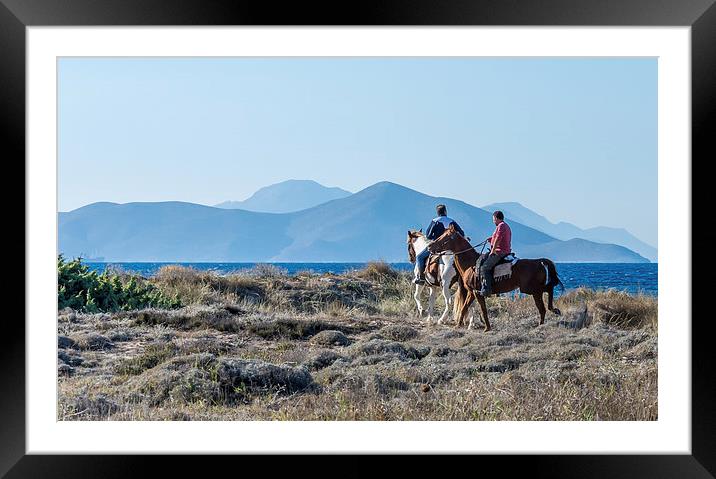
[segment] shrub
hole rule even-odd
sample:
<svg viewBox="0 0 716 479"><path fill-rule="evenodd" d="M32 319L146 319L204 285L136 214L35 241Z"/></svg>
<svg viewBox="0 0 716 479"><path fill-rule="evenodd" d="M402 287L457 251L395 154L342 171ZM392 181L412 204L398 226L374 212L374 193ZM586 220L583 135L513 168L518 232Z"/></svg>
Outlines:
<svg viewBox="0 0 716 479"><path fill-rule="evenodd" d="M383 261L371 261L373 262L368 262L364 268L356 273L361 278L373 280L383 280L387 278L394 279L398 277L399 273L395 270L387 263Z"/></svg>
<svg viewBox="0 0 716 479"><path fill-rule="evenodd" d="M658 325L658 301L656 297L645 294L630 294L626 292L610 289L602 291L597 291L585 288L579 288L569 292L560 298L561 303L571 306L586 304L588 310L593 311L595 319L609 325L627 329L640 328L651 328L656 330Z"/></svg>
<svg viewBox="0 0 716 479"><path fill-rule="evenodd" d="M87 312L108 312L122 310L131 310L151 307L171 309L181 306L179 299L167 297L152 285L134 275L126 275L124 281L119 276L108 271L98 274L81 262L81 258L77 258L71 261L65 261L63 256L58 255L58 309L70 308Z"/></svg>
<svg viewBox="0 0 716 479"><path fill-rule="evenodd" d="M211 272L199 270L195 268L176 265L168 265L160 268L156 275L151 279L152 283L166 295L179 298L183 304L207 304L231 302L235 302L245 298L255 301L262 299L264 295L264 288L261 284L258 277L247 272L242 274L220 275Z"/></svg>
<svg viewBox="0 0 716 479"><path fill-rule="evenodd" d="M282 278L288 275L287 269L271 264L259 263L249 270L246 273L252 276L257 276L267 278Z"/></svg>

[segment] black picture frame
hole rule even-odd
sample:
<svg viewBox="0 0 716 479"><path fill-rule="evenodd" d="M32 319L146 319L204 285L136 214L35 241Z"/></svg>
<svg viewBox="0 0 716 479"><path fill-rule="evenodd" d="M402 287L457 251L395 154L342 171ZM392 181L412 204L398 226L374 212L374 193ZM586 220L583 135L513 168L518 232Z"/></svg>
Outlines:
<svg viewBox="0 0 716 479"><path fill-rule="evenodd" d="M0 114L2 118L4 164L25 165L25 29L30 26L139 25L395 25L413 26L421 25L670 26L691 26L692 57L692 169L714 158L714 134L716 130L716 7L713 0L493 0L475 1L393 0L350 2L339 8L335 2L294 3L278 6L270 2L186 0L0 0ZM534 455L509 458L510 474L520 469L531 477L716 477L716 386L714 371L716 367L709 332L711 326L707 315L702 321L692 321L692 455ZM25 328L22 322L15 320L3 324L5 340L0 352L3 392L0 396L0 474L9 477L62 477L67 476L116 477L136 474L140 461L161 460L165 475L173 470L185 470L189 462L202 457L172 456L170 461L154 456L92 456L26 455L25 435ZM481 471L505 469L506 457L486 456L479 458ZM696 207L708 201L703 189L697 189L695 182L708 180L692 175L692 204ZM702 240L692 242L693 251L707 251L715 235L704 230ZM705 286L694 286L691 305L684 305L684 316L695 310L693 299L703 301ZM225 457L201 472L210 474L227 462ZM422 460L413 464L422 467Z"/></svg>

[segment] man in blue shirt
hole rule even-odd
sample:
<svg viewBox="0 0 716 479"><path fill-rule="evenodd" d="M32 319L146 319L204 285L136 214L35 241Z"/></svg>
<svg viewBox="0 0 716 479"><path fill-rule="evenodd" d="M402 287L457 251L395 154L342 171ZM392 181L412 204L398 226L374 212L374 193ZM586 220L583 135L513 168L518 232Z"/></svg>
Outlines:
<svg viewBox="0 0 716 479"><path fill-rule="evenodd" d="M447 210L445 205L441 204L436 206L437 217L432 220L426 231L426 237L429 241L433 241L443 234L450 224L454 224L457 231L463 236L465 235L462 229L454 220L447 216ZM412 281L416 284L425 284L425 268L426 262L430 254L428 248L426 248L416 256L417 265L416 270L416 278Z"/></svg>

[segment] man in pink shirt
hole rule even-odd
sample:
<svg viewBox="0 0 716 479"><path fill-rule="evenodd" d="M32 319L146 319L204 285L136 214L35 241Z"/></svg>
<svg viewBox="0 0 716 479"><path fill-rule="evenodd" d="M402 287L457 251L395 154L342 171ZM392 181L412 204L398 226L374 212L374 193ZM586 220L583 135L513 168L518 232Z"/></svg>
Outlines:
<svg viewBox="0 0 716 479"><path fill-rule="evenodd" d="M493 222L496 226L494 233L485 240L491 244L491 250L489 256L483 260L480 266L480 271L483 283L480 294L486 297L492 294L493 280L493 269L501 259L511 252L511 230L508 224L504 220L504 214L498 210L493 213Z"/></svg>

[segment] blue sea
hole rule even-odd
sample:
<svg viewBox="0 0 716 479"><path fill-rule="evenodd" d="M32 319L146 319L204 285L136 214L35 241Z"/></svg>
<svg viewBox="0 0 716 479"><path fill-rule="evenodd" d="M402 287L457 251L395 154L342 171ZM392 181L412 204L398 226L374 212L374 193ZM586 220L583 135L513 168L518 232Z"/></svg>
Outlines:
<svg viewBox="0 0 716 479"><path fill-rule="evenodd" d="M577 288L582 286L594 289L615 289L633 293L643 293L656 296L658 291L658 263L556 263L558 274L567 289ZM93 270L101 272L108 267L149 277L155 274L163 265L180 265L221 274L229 274L243 271L253 268L258 263L122 263L88 262L87 265ZM317 273L331 273L338 274L364 267L366 263L270 263L290 275L300 271L311 271ZM413 265L409 263L390 263L393 268L405 271L412 271Z"/></svg>

